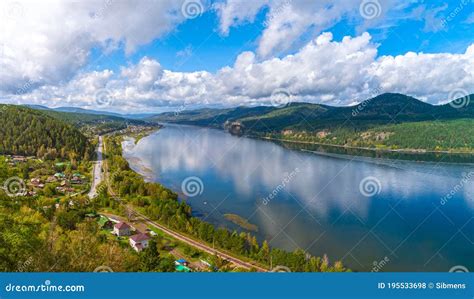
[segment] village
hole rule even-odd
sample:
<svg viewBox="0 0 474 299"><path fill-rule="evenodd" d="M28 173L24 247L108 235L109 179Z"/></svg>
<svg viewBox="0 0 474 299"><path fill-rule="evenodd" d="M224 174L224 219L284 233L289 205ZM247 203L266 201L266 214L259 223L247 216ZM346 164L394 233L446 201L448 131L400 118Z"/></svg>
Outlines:
<svg viewBox="0 0 474 299"><path fill-rule="evenodd" d="M143 221L128 219L121 216L100 212L87 213L84 218L95 222L106 237L116 241L123 247L128 247L138 255L148 247L149 243L152 238L159 241L161 254L174 256L175 272L207 272L218 271L226 266L229 270L228 262L221 259L216 262L217 257L207 254L178 241L155 228L150 227ZM68 161L44 161L32 156L10 155L2 155L0 157L9 168L17 172L24 168L28 175L28 179L21 179L22 196L36 198L40 196L56 198L55 209L61 209L65 207L73 208L75 204L74 197L81 195L85 196L92 184L90 167L83 165L73 165ZM65 201L60 200L61 196L65 196ZM8 187L2 185L3 190Z"/></svg>
<svg viewBox="0 0 474 299"><path fill-rule="evenodd" d="M120 216L104 213L96 214L92 213L85 216L95 220L101 230L110 237L125 246L129 246L131 250L140 253L147 248L151 239L154 238L159 242L161 249L161 253L170 254L175 257L174 265L176 272L208 272L219 271L215 261L211 261L216 257L206 255L193 249L188 247L184 244L180 244L175 240L165 235L158 230L148 226L145 222L135 219L128 222ZM226 264L225 260L220 262Z"/></svg>
<svg viewBox="0 0 474 299"><path fill-rule="evenodd" d="M5 161L9 167L22 169L26 169L29 178L22 181L24 195L31 197L38 195L69 195L74 196L87 192L90 187L90 181L87 169L88 168L75 166L76 170L73 170L70 162L56 162L51 164L32 156L8 155L4 155ZM84 169L79 170L80 167ZM2 186L4 189L6 186Z"/></svg>

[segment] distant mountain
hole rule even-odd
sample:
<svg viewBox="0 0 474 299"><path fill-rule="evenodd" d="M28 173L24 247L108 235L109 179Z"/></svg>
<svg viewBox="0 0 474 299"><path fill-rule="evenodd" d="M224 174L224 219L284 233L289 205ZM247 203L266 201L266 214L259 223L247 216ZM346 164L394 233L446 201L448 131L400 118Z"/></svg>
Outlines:
<svg viewBox="0 0 474 299"><path fill-rule="evenodd" d="M53 158L59 157L66 158L74 157L77 159L87 158L93 155L94 149L85 136L78 130L71 125L48 115L49 110L35 110L24 106L6 105L0 105L0 154L33 155L40 157Z"/></svg>
<svg viewBox="0 0 474 299"><path fill-rule="evenodd" d="M27 107L37 110L51 110L51 109L45 106L39 105L24 105Z"/></svg>
<svg viewBox="0 0 474 299"><path fill-rule="evenodd" d="M112 116L129 119L133 119L137 120L147 118L156 115L156 113L145 113L127 114L123 114L112 112L87 109L76 107L62 107L50 108L45 106L39 105L24 105L37 110L48 110L61 112L74 113L82 114L97 115L103 115Z"/></svg>
<svg viewBox="0 0 474 299"><path fill-rule="evenodd" d="M101 111L86 109L75 107L59 107L55 108L51 108L51 110L62 112L77 113L85 114L104 115L114 116L119 117L123 117L123 115L116 113L104 111Z"/></svg>
<svg viewBox="0 0 474 299"><path fill-rule="evenodd" d="M447 119L472 118L474 117L474 95L470 96L473 102L465 108L457 109L454 104L438 105L432 105L406 95L394 93L385 93L350 107L337 107L319 104L303 103L291 103L283 107L271 107L267 106L253 107L241 107L225 109L203 109L178 113L165 113L152 117L153 121L189 124L224 128L225 124L230 122L237 123L243 127L245 133L249 134L274 133L286 130L305 131L317 131L332 128L347 127L365 129L378 125L408 122ZM455 103L461 102L462 99L456 99Z"/></svg>
<svg viewBox="0 0 474 299"><path fill-rule="evenodd" d="M77 127L81 127L85 125L96 125L101 124L105 126L118 128L119 127L126 127L127 124L133 124L140 125L148 123L140 118L135 119L126 117L117 113L113 113L91 110L74 107L66 107L50 108L39 105L26 105L30 108L41 111L50 116L74 125Z"/></svg>

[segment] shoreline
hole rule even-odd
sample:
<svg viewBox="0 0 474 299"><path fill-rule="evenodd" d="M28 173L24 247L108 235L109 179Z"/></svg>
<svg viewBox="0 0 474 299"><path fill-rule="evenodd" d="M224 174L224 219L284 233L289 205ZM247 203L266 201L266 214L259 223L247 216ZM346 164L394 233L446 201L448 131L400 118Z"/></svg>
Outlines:
<svg viewBox="0 0 474 299"><path fill-rule="evenodd" d="M348 146L332 144L315 142L284 139L268 137L264 137L253 135L243 135L252 138L290 143L303 144L318 145L338 148L345 149L364 150L374 152L398 153L413 154L440 154L463 155L474 155L474 152L450 151L437 151L421 149L382 149L363 147Z"/></svg>
<svg viewBox="0 0 474 299"><path fill-rule="evenodd" d="M244 134L240 137L245 137L254 139L275 141L299 144L317 145L337 148L341 149L354 150L363 150L377 153L378 152L392 153L415 154L437 154L460 155L474 155L474 151L451 151L447 150L441 151L422 149L411 149L407 148L397 149L388 149L390 148L383 149L364 147L349 146L326 143L307 141L301 141L295 140L261 136L257 135L248 134ZM191 126L203 128L214 129L225 132L232 135L229 131L219 127L207 126L196 125L192 124L180 123L162 123L160 127L165 127L166 124L176 125L181 126Z"/></svg>

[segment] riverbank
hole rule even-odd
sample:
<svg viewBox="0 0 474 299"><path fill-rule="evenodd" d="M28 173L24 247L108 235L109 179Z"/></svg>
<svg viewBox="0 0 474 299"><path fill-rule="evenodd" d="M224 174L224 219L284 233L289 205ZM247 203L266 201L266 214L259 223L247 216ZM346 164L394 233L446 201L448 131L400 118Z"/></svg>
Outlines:
<svg viewBox="0 0 474 299"><path fill-rule="evenodd" d="M248 137L266 140L270 140L274 141L301 144L318 145L330 147L346 149L361 150L377 152L399 153L416 154L444 154L461 155L465 155L474 154L474 150L472 151L437 151L422 149L408 149L410 148L402 149L376 148L362 147L349 146L345 145L341 145L326 143L321 143L309 141L303 141L288 139L284 139L271 137L251 135L248 135Z"/></svg>

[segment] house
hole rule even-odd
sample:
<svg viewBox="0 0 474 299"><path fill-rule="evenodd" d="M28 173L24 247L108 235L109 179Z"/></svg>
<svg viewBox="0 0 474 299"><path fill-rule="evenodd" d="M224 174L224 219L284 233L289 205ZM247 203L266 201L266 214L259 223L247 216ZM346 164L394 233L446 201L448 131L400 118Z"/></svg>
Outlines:
<svg viewBox="0 0 474 299"><path fill-rule="evenodd" d="M108 218L101 215L98 221L99 227L102 229L111 229L113 226L113 222L109 219Z"/></svg>
<svg viewBox="0 0 474 299"><path fill-rule="evenodd" d="M186 267L189 266L189 262L187 260L183 259L179 259L179 260L174 261L174 263L176 266L181 265Z"/></svg>
<svg viewBox="0 0 474 299"><path fill-rule="evenodd" d="M115 223L113 233L118 236L126 236L130 235L130 232L131 226L124 222L120 222L116 224Z"/></svg>
<svg viewBox="0 0 474 299"><path fill-rule="evenodd" d="M68 182L65 180L63 180L60 184L60 186L64 187L69 186L69 182Z"/></svg>
<svg viewBox="0 0 474 299"><path fill-rule="evenodd" d="M34 178L30 180L31 184L36 186L40 184L41 182L42 181L38 178Z"/></svg>
<svg viewBox="0 0 474 299"><path fill-rule="evenodd" d="M23 156L13 156L12 159L14 162L26 162L27 160L27 158Z"/></svg>
<svg viewBox="0 0 474 299"><path fill-rule="evenodd" d="M34 178L30 180L32 186L36 188L44 188L44 185L39 178Z"/></svg>
<svg viewBox="0 0 474 299"><path fill-rule="evenodd" d="M57 181L56 177L54 176L49 176L46 181L48 183L54 182Z"/></svg>
<svg viewBox="0 0 474 299"><path fill-rule="evenodd" d="M175 270L178 272L191 272L191 269L188 267L180 264L176 264L175 266Z"/></svg>
<svg viewBox="0 0 474 299"><path fill-rule="evenodd" d="M182 258L175 261L176 266L177 265L179 265L188 266L189 264L187 260L186 262L186 260Z"/></svg>
<svg viewBox="0 0 474 299"><path fill-rule="evenodd" d="M55 176L54 177L57 179L61 179L65 178L65 174L63 173L57 173L53 175Z"/></svg>
<svg viewBox="0 0 474 299"><path fill-rule="evenodd" d="M189 267L189 262L182 258L175 261L175 270L178 272L191 272L191 269Z"/></svg>
<svg viewBox="0 0 474 299"><path fill-rule="evenodd" d="M71 180L71 184L82 184L82 181L80 177L73 177Z"/></svg>
<svg viewBox="0 0 474 299"><path fill-rule="evenodd" d="M148 247L148 243L150 238L147 234L141 233L137 233L139 234L134 235L129 238L129 242L132 247L133 248L138 252L139 252Z"/></svg>
<svg viewBox="0 0 474 299"><path fill-rule="evenodd" d="M68 187L56 187L56 189L58 192L65 193L71 193L75 191L74 188Z"/></svg>

